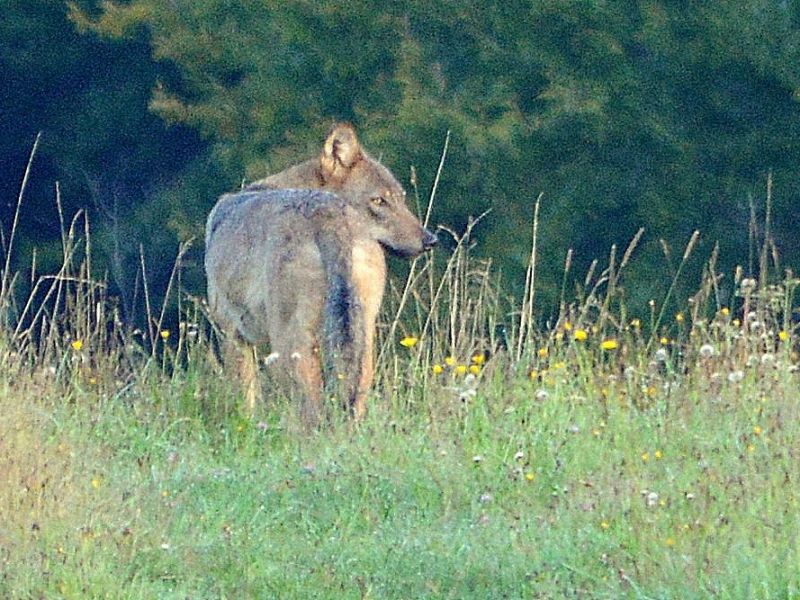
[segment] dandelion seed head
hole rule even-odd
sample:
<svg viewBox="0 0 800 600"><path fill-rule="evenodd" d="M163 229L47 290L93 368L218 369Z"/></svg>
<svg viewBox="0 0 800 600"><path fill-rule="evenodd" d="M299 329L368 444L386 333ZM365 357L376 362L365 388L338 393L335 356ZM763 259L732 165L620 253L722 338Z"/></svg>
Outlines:
<svg viewBox="0 0 800 600"><path fill-rule="evenodd" d="M715 351L714 347L710 344L704 344L699 348L699 353L702 358L710 358L715 355Z"/></svg>
<svg viewBox="0 0 800 600"><path fill-rule="evenodd" d="M744 372L741 370L737 370L729 373L727 378L730 383L737 383L741 382L744 378Z"/></svg>

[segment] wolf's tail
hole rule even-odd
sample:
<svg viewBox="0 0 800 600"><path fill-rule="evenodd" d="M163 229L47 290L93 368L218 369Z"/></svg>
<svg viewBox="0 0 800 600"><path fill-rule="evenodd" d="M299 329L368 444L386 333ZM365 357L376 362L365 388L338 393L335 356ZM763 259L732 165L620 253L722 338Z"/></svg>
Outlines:
<svg viewBox="0 0 800 600"><path fill-rule="evenodd" d="M326 398L336 397L352 410L357 395L363 368L365 331L363 309L352 277L352 242L348 232L344 232L335 227L320 227L315 235L325 272L327 293L324 310L324 338L322 346L325 389Z"/></svg>

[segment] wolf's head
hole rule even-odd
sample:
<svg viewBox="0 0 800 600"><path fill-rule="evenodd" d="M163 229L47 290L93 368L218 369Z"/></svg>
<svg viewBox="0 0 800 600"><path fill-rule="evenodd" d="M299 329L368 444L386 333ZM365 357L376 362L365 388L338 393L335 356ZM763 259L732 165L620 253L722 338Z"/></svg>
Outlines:
<svg viewBox="0 0 800 600"><path fill-rule="evenodd" d="M336 194L347 201L358 212L360 224L366 228L365 234L378 241L388 249L405 256L414 256L432 247L437 241L437 237L423 226L418 219L408 208L405 201L405 191L390 171L366 153L361 147L353 127L348 124L338 124L332 128L325 141L319 160L319 177L323 188Z"/></svg>

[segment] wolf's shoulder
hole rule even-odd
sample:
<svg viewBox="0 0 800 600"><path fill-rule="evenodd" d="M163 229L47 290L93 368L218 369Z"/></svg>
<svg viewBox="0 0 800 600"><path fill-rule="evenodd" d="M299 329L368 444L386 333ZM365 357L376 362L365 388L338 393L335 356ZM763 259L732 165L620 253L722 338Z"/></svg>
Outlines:
<svg viewBox="0 0 800 600"><path fill-rule="evenodd" d="M234 220L243 220L268 216L277 216L283 213L292 212L308 217L321 208L336 206L344 201L334 193L315 189L278 189L254 185L245 188L241 191L223 195L209 214L206 227L206 236L207 242L223 222Z"/></svg>

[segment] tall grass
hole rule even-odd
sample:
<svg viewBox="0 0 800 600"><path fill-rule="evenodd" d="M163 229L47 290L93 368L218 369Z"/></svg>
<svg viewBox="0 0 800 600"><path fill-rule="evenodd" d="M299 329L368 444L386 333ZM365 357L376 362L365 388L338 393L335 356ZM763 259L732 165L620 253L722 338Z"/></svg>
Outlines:
<svg viewBox="0 0 800 600"><path fill-rule="evenodd" d="M164 305L154 306L148 291L147 327L132 332L120 320L106 285L91 276L91 227L83 213L63 222L63 264L56 273L32 275L31 295L19 300L8 254L3 257L0 401L0 596L11 598L411 597L788 598L800 595L798 426L796 333L792 318L798 281L790 275L770 278L770 253L761 252L759 280L737 274L724 294L714 252L697 293L676 313L672 293L653 302L649 315L630 314L624 302L624 274L642 234L638 234L618 260L616 249L587 273L576 299L562 298L559 314L550 328L535 324L535 245L526 298L520 305L504 295L489 261L473 257L478 218L463 233L441 230L452 239L452 254L425 257L411 270L407 283L389 289L381 325L377 382L367 419L355 427L340 414L316 435L303 434L295 408L271 388L255 419L239 416L240 389L226 378L214 354L214 331L200 302L178 286L185 247L179 248ZM179 310L175 330L164 329L167 310ZM682 260L696 248L690 240Z"/></svg>

